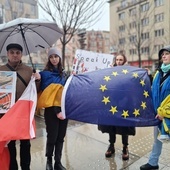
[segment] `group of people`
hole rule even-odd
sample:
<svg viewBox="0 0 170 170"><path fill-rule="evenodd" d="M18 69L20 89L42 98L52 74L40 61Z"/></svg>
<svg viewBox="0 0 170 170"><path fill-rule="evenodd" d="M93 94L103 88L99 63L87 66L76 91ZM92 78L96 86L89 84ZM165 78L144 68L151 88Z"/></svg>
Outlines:
<svg viewBox="0 0 170 170"><path fill-rule="evenodd" d="M26 88L32 76L35 77L35 81L37 89L37 91L44 91L51 83L64 85L66 81L66 76L63 71L62 64L62 56L56 48L50 48L48 52L48 61L44 70L38 73L34 73L32 68L22 63L22 56L23 48L20 44L12 43L6 46L7 51L8 63L0 67L0 71L14 71L17 73L16 90L16 101L19 99ZM61 112L61 105L52 105L44 109L45 111L44 115L45 121L47 134L46 151L45 157L47 157L46 170L63 170L67 169L61 164L61 158L64 139L66 132L67 124L68 120L63 118ZM30 170L31 156L31 147L30 138L25 140L20 140L20 165L22 170ZM10 155L10 164L9 170L18 170L18 165L16 157L17 156L16 145L16 141L13 140L8 143L8 147ZM55 162L53 168L53 154ZM5 114L1 114L1 118L2 116ZM24 115L24 110L23 113Z"/></svg>
<svg viewBox="0 0 170 170"><path fill-rule="evenodd" d="M15 43L11 43L6 47L8 60L8 63L0 67L0 71L17 71L16 100L18 100L27 86L32 76L36 77L35 78L35 82L37 87L37 91L44 91L52 84L59 84L64 87L67 77L63 70L62 63L62 56L56 48L50 48L48 52L48 61L43 71L37 73L33 73L33 69L26 65L22 63L22 53L23 49L21 45ZM63 146L64 139L66 132L68 121L67 119L63 119L61 112L61 105L51 105L45 108L44 117L46 126L47 136L46 147L46 151L45 156L47 157L46 170L63 170L67 169L61 164L61 158ZM170 45L161 49L158 54L159 58L160 65L154 77L152 84L153 103L156 113L155 118L161 120L161 121L165 118L169 118L167 110L165 109L161 112L160 110L161 104L166 98L170 93ZM122 148L122 160L129 160L128 139L128 135L135 135L135 127L120 127L114 126L98 125L98 129L105 133L109 133L109 146L105 154L105 157L110 158L115 152L116 134L121 134L123 147ZM152 151L150 155L148 163L141 166L140 169L143 170L159 169L158 163L162 148L162 141L158 140L158 135L162 127L162 123L160 125L154 128L154 142ZM29 138L25 140L20 140L20 165L22 170L30 170L31 155L30 151L31 145ZM18 164L16 158L16 141L10 141L8 144L10 155L10 170L18 170ZM127 63L127 60L124 54L118 54L114 60L113 67L123 65ZM55 163L53 167L53 155Z"/></svg>

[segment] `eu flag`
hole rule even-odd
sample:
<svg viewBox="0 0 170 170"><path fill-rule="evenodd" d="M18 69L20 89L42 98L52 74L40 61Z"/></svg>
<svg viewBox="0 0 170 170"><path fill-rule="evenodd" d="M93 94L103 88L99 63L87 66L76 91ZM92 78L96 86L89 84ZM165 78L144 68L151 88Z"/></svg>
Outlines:
<svg viewBox="0 0 170 170"><path fill-rule="evenodd" d="M159 124L159 120L155 119L155 113L152 101L151 89L151 85L150 80L147 73L145 69L129 66L116 66L116 67L104 69L96 71L83 73L84 74L74 75L70 76L64 88L62 96L62 110L63 114L66 118L83 122L95 124L105 125L128 126L140 127L147 126L154 126Z"/></svg>

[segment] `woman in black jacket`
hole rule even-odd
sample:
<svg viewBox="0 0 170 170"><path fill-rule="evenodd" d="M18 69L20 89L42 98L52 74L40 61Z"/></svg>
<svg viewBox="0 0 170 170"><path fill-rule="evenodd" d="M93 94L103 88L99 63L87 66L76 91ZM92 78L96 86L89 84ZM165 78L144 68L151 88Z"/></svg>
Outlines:
<svg viewBox="0 0 170 170"><path fill-rule="evenodd" d="M112 126L104 125L100 125L99 124L98 129L102 131L102 133L108 133L109 135L109 143L110 143L108 148L105 154L106 157L108 158L112 156L115 152L115 149L114 144L116 141L116 134L120 134L122 137L123 150L122 151L122 158L123 160L127 160L129 159L128 142L128 136L131 135L135 135L135 128L133 127L124 127ZM114 66L121 66L125 64L126 64L127 60L125 55L123 54L118 54L115 58L113 65Z"/></svg>

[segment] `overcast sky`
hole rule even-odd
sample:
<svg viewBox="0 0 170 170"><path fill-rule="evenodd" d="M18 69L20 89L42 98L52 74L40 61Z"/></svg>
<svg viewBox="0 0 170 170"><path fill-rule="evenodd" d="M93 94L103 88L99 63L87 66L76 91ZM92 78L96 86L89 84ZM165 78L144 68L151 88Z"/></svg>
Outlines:
<svg viewBox="0 0 170 170"><path fill-rule="evenodd" d="M93 29L97 31L97 30L101 30L108 31L110 30L110 26L109 21L110 23L109 14L109 3L106 3L104 7L103 6L103 11L101 15L101 19L94 25L93 26L88 28L87 30L89 30ZM46 16L42 15L42 11L39 7L39 18L44 19L45 17Z"/></svg>
<svg viewBox="0 0 170 170"><path fill-rule="evenodd" d="M104 5L104 10L102 15L100 21L98 21L95 25L90 28L90 29L99 30L104 30L109 31L110 29L110 21L109 16L110 18L109 13L109 3L106 3L105 7Z"/></svg>

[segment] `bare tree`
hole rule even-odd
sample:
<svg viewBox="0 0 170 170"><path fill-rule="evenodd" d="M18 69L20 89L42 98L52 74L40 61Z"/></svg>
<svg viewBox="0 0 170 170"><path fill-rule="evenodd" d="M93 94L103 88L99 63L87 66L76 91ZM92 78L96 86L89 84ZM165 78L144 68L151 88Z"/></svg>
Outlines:
<svg viewBox="0 0 170 170"><path fill-rule="evenodd" d="M51 19L57 23L59 27L63 30L63 35L60 39L62 45L63 65L65 65L65 53L66 45L71 39L74 35L79 29L87 28L91 26L97 22L99 20L102 13L102 8L106 2L105 0L39 0L39 5L43 10L46 14L47 13L50 18Z"/></svg>

